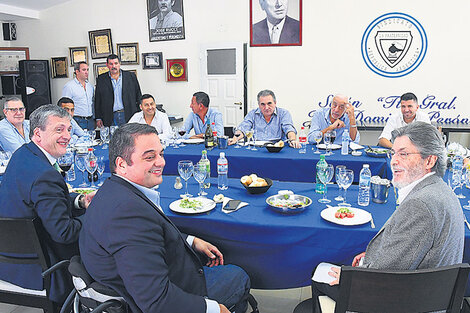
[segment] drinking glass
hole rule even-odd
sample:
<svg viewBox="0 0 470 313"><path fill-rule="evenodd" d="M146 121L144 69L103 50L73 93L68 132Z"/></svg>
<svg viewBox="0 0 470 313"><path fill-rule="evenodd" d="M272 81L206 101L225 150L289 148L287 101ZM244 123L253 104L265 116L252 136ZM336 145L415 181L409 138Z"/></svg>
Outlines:
<svg viewBox="0 0 470 313"><path fill-rule="evenodd" d="M318 146L322 140L323 138L323 133L320 131L314 131L312 135L314 140L315 140L316 144L316 151L313 153L318 154L322 153L319 150ZM315 147L312 147L312 151L314 148Z"/></svg>
<svg viewBox="0 0 470 313"><path fill-rule="evenodd" d="M246 149L251 150L250 143L251 139L252 141L253 134L253 130L248 130L247 132L246 130L246 134L247 142L248 142L247 147Z"/></svg>
<svg viewBox="0 0 470 313"><path fill-rule="evenodd" d="M335 144L334 143L336 139L336 130L332 129L334 130L329 131L330 133L331 140L331 144Z"/></svg>
<svg viewBox="0 0 470 313"><path fill-rule="evenodd" d="M334 173L334 167L332 164L328 164L325 168L323 168L319 171L318 176L321 182L324 186L324 189L323 198L318 200L318 202L323 203L329 203L332 201L328 199L327 198L327 189L326 185L330 182L333 177Z"/></svg>
<svg viewBox="0 0 470 313"><path fill-rule="evenodd" d="M342 182L340 178L340 171L345 170L346 168L346 166L342 165L337 165L335 171L336 177L336 181L338 185L339 191L339 195L335 198L333 198L337 201L344 201L344 198L341 196Z"/></svg>
<svg viewBox="0 0 470 313"><path fill-rule="evenodd" d="M79 154L77 153L75 157L75 164L78 170L82 172L82 183L78 186L81 187L87 187L87 182L86 184L84 173L86 169L86 162L85 157L86 159L86 154Z"/></svg>
<svg viewBox="0 0 470 313"><path fill-rule="evenodd" d="M175 148L179 148L179 147L177 143L177 136L178 136L176 127L174 127L173 126L171 135L172 141L172 147Z"/></svg>
<svg viewBox="0 0 470 313"><path fill-rule="evenodd" d="M183 127L178 128L178 133L180 137L181 143L180 142L180 147L182 147L186 146L183 141L183 136L185 135L186 131L186 130L183 125Z"/></svg>
<svg viewBox="0 0 470 313"><path fill-rule="evenodd" d="M65 173L67 182L68 181L70 181L70 178L68 176L68 172L72 166L72 165L74 161L74 155L72 151L68 149L67 149L66 153L62 156L57 159L57 162L62 171Z"/></svg>
<svg viewBox="0 0 470 313"><path fill-rule="evenodd" d="M102 148L104 149L108 149L108 147L107 143L109 138L109 134L110 130L109 127L105 127L105 126L101 128L100 129L100 137L102 141L103 145Z"/></svg>
<svg viewBox="0 0 470 313"><path fill-rule="evenodd" d="M449 173L449 183L451 188L454 192L458 198L462 199L466 197L462 194L462 188L464 181L463 176L464 178L465 172L461 171L454 170ZM461 192L457 193L456 189L460 187L460 191Z"/></svg>
<svg viewBox="0 0 470 313"><path fill-rule="evenodd" d="M241 146L243 143L244 142L240 139L236 141L235 148L237 149L241 148ZM239 133L240 135L241 131L236 128L238 127L233 127L233 138L236 138L237 135L235 134ZM242 144L239 143L242 142Z"/></svg>
<svg viewBox="0 0 470 313"><path fill-rule="evenodd" d="M102 176L104 172L105 168L104 156L99 156L97 162L97 169L99 176L99 181L98 186L101 186L103 183Z"/></svg>
<svg viewBox="0 0 470 313"><path fill-rule="evenodd" d="M326 132L324 135L324 141L326 149L326 151L325 155L328 156L332 154L330 151L331 138L331 134L330 132Z"/></svg>
<svg viewBox="0 0 470 313"><path fill-rule="evenodd" d="M181 177L185 180L186 190L185 194L184 194L180 196L192 197L192 196L188 191L188 181L192 174L193 174L194 166L192 161L188 160L183 160L178 162L178 172Z"/></svg>
<svg viewBox="0 0 470 313"><path fill-rule="evenodd" d="M253 146L251 150L253 151L257 151L258 149L256 147L256 139L257 135L258 135L256 130L254 128L253 130L253 136L252 138Z"/></svg>
<svg viewBox="0 0 470 313"><path fill-rule="evenodd" d="M86 163L85 165L86 167L87 172L90 174L91 178L91 188L96 188L93 177L94 173L97 169L98 165L97 162L97 158L93 154L91 155L86 155L85 159Z"/></svg>
<svg viewBox="0 0 470 313"><path fill-rule="evenodd" d="M89 141L90 139L91 143L90 145L93 145L94 139L95 141L96 133L95 129L91 130L89 130L87 131L89 136Z"/></svg>
<svg viewBox="0 0 470 313"><path fill-rule="evenodd" d="M353 170L347 169L345 169L340 171L340 176L341 184L344 190L343 200L344 201L338 205L341 206L351 206L350 204L346 202L346 198L347 190L352 183L354 178L354 174Z"/></svg>
<svg viewBox="0 0 470 313"><path fill-rule="evenodd" d="M207 176L207 165L200 162L198 162L194 167L193 175L195 179L199 184L199 190L198 195L200 196L204 196L208 194L204 191L203 184Z"/></svg>

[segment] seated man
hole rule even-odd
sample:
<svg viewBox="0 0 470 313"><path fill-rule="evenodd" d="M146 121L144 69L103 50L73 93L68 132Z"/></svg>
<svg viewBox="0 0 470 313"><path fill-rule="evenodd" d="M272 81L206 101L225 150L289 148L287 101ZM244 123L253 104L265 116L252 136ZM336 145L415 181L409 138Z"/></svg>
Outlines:
<svg viewBox="0 0 470 313"><path fill-rule="evenodd" d="M446 162L447 158L443 141L439 132L434 126L423 122L416 122L393 131L392 137L394 141L391 153L391 165L393 173L393 185L398 188L398 199L399 205L383 227L368 244L366 251L356 256L352 262L352 266L361 266L369 268L382 269L408 270L433 268L461 263L463 258L464 238L464 228L462 208L459 201L453 192L442 179L446 169ZM324 293L336 301L339 291L340 268L332 268L330 274L333 278L329 285L317 282L312 285L312 295L314 299Z"/></svg>
<svg viewBox="0 0 470 313"><path fill-rule="evenodd" d="M290 146L296 148L300 148L300 144L296 138L296 130L293 124L292 118L290 114L286 109L278 108L276 105L276 97L272 90L262 90L257 94L257 99L259 107L249 112L241 124L240 124L234 137L229 140L230 145L235 143L244 137L247 131L254 130L255 140L269 141L288 140Z"/></svg>
<svg viewBox="0 0 470 313"><path fill-rule="evenodd" d="M165 140L170 139L172 131L170 123L167 114L160 111L156 109L156 104L154 99L152 95L148 94L144 94L141 99L140 107L141 111L134 114L131 118L128 123L135 123L146 124L154 127L157 131L160 139Z"/></svg>
<svg viewBox="0 0 470 313"><path fill-rule="evenodd" d="M234 305L237 313L245 312L247 305L245 300L250 288L250 282L246 273L239 267L232 265L223 266L223 255L215 246L196 237L182 234L164 213L159 204L160 194L152 188L161 183L164 165L163 150L156 129L148 125L132 123L120 127L111 138L109 153L112 176L102 186L95 197L86 215L79 242L81 256L86 269L95 280L119 293L127 301L133 313L174 312L192 312L196 313L211 312L229 312L226 308ZM207 267L201 263L201 254L208 258Z"/></svg>
<svg viewBox="0 0 470 313"><path fill-rule="evenodd" d="M184 123L184 128L186 132L185 138L203 138L207 127L207 123L215 123L215 129L211 130L217 132L218 136L224 136L223 118L221 113L214 109L209 107L210 100L208 95L204 92L195 92L191 100L190 107L192 111L188 116ZM191 136L189 134L193 128L195 135Z"/></svg>
<svg viewBox="0 0 470 313"><path fill-rule="evenodd" d="M315 111L312 117L310 128L307 140L311 143L315 142L312 134L316 131L321 131L323 135L329 131L336 130L336 138L334 143L341 144L343 132L348 129L350 140L356 143L359 143L360 137L356 124L354 112L354 107L348 101L348 96L336 95L332 98L331 108L326 107L319 110Z"/></svg>
<svg viewBox="0 0 470 313"><path fill-rule="evenodd" d="M73 143L79 140L77 139L87 134L85 132L73 118L74 116L74 111L75 109L73 100L67 97L63 97L58 100L58 101L57 105L65 110L69 113L72 118L70 121L72 126L71 135L72 136L71 141Z"/></svg>
<svg viewBox="0 0 470 313"><path fill-rule="evenodd" d="M81 221L74 216L82 214L94 195L84 196L70 195L66 183L58 170L57 159L66 153L66 148L70 140L71 116L64 110L54 105L44 105L35 110L30 116L31 132L30 130L31 142L20 147L13 155L9 163L0 186L0 216L10 218L37 218L40 222L40 239L48 251L51 264L69 258L78 253L78 238L82 225ZM43 290L40 266L33 266L26 264L10 264L0 263L0 279L7 281L25 288ZM62 303L70 290L63 283L69 280L69 275L60 277L60 273L52 275L52 291L50 297L55 302Z"/></svg>
<svg viewBox="0 0 470 313"><path fill-rule="evenodd" d="M401 112L397 112L390 116L379 138L379 145L388 148L392 147L391 139L392 135L392 131L400 127L406 126L408 124L417 121L425 122L430 124L430 120L427 114L418 109L419 107L417 97L412 93L406 93L401 96L400 100L400 104Z"/></svg>
<svg viewBox="0 0 470 313"><path fill-rule="evenodd" d="M25 120L25 109L24 105L20 99L16 97L10 97L5 102L3 111L6 118L0 121L0 144L4 151L13 153L21 146L26 143L30 142L29 134L30 130L30 124L28 120Z"/></svg>

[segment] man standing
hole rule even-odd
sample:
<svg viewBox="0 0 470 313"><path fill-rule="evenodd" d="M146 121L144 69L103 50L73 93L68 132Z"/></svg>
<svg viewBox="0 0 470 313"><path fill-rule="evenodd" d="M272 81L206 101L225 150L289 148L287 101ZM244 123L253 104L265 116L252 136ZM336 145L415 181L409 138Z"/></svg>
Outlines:
<svg viewBox="0 0 470 313"><path fill-rule="evenodd" d="M137 79L134 73L126 71L120 69L120 61L117 55L112 54L107 57L106 65L110 71L99 75L97 79L95 95L95 115L97 127L108 126L114 125L119 126L127 122L138 109L141 97L141 90Z"/></svg>
<svg viewBox="0 0 470 313"><path fill-rule="evenodd" d="M300 22L288 16L287 15L289 0L259 0L260 6L266 13L267 18L253 25L252 32L252 44L298 44L300 41Z"/></svg>
<svg viewBox="0 0 470 313"><path fill-rule="evenodd" d="M13 153L21 146L25 143L30 142L29 134L30 128L30 124L28 120L25 120L25 108L23 103L18 97L10 97L5 102L3 112L6 118L0 121L0 145L3 149L5 151Z"/></svg>
<svg viewBox="0 0 470 313"><path fill-rule="evenodd" d="M175 4L175 0L156 0L158 7L159 13L154 17L149 20L150 24L150 29L164 28L173 27L183 27L183 20L180 14L172 10L173 5Z"/></svg>
<svg viewBox="0 0 470 313"><path fill-rule="evenodd" d="M94 87L88 80L89 68L86 62L82 61L75 64L74 67L75 78L64 85L62 92L62 97L67 97L73 100L75 105L75 115L72 115L74 119L82 129L86 129L90 130L95 129L95 124L93 114L93 101Z"/></svg>
<svg viewBox="0 0 470 313"><path fill-rule="evenodd" d="M74 113L75 109L74 102L73 100L67 97L61 97L63 98L59 99L57 105L62 108L69 113L72 118L74 117ZM70 120L72 128L71 133L72 138L71 141L73 143L77 141L77 139L87 134L85 132L74 119Z"/></svg>
<svg viewBox="0 0 470 313"><path fill-rule="evenodd" d="M391 139L392 135L392 131L400 127L406 126L408 124L417 121L425 122L430 123L428 115L421 111L419 108L417 97L412 93L406 93L401 96L400 100L401 100L400 104L401 112L394 113L388 120L379 138L379 145L388 148L392 147Z"/></svg>
<svg viewBox="0 0 470 313"><path fill-rule="evenodd" d="M232 265L223 266L223 255L215 246L196 237L182 234L164 213L159 204L160 194L152 188L161 183L164 165L163 149L155 128L148 125L131 123L118 128L111 139L110 146L110 168L113 175L103 185L93 200L80 236L80 251L83 262L87 270L95 280L119 293L127 301L133 313L172 312L221 312L228 313L227 307L234 306L237 313L246 312L246 297L249 293L250 283L247 274L239 267ZM208 258L207 266L202 266L200 255Z"/></svg>
<svg viewBox="0 0 470 313"><path fill-rule="evenodd" d="M347 96L341 95L335 95L332 100L331 106L330 108L326 107L318 110L313 114L308 137L308 141L311 143L315 142L312 134L316 131L320 131L324 134L329 131L336 130L336 136L335 143L341 143L343 133L345 130L349 130L349 134L350 140L359 143L360 137L356 124L354 112L354 107L349 102Z"/></svg>
<svg viewBox="0 0 470 313"><path fill-rule="evenodd" d="M54 264L60 260L67 259L78 253L78 238L82 223L76 216L83 214L94 194L71 197L64 179L58 170L57 159L66 153L66 149L70 139L71 117L66 111L55 105L44 105L35 110L30 116L31 130L30 129L31 142L20 147L13 155L9 163L0 186L0 216L11 218L36 218L40 224L39 232L41 242L47 249L51 264ZM40 266L0 263L0 279L5 280L28 289L43 290ZM50 297L55 302L63 303L65 297L70 290L65 285L67 274L62 272L52 275L52 291Z"/></svg>
<svg viewBox="0 0 470 313"><path fill-rule="evenodd" d="M209 107L210 100L208 95L204 92L195 92L191 100L190 107L192 111L188 116L184 123L184 128L186 131L186 138L190 136L189 133L193 128L195 134L189 138L203 138L206 130L207 125L208 121L210 124L215 123L215 129L212 129L213 131L217 131L218 136L224 135L223 119L222 114L218 111L214 109Z"/></svg>
<svg viewBox="0 0 470 313"><path fill-rule="evenodd" d="M170 123L167 114L159 111L156 107L156 104L152 95L148 94L144 94L141 99L140 107L141 111L134 114L128 123L135 123L146 124L154 127L157 131L160 139L165 140L170 139L172 131Z"/></svg>
<svg viewBox="0 0 470 313"><path fill-rule="evenodd" d="M351 265L377 269L409 270L433 268L461 263L463 258L464 238L464 219L461 206L459 201L453 192L442 179L446 169L446 162L447 158L443 141L439 132L434 126L423 122L415 122L394 131L392 136L393 144L390 154L393 174L393 185L398 188L398 198L399 206L382 228L368 244L366 251L356 256ZM339 293L340 268L332 267L330 274L333 278L329 284L319 283L312 284L312 295L314 299L321 294L325 294L336 301Z"/></svg>

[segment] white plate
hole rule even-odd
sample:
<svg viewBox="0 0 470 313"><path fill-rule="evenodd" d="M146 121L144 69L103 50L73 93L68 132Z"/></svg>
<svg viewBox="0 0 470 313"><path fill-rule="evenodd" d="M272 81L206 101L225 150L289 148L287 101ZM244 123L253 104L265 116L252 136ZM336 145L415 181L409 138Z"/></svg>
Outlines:
<svg viewBox="0 0 470 313"><path fill-rule="evenodd" d="M190 139L185 139L182 141L186 144L197 144L204 143L204 139L198 138L194 138Z"/></svg>
<svg viewBox="0 0 470 313"><path fill-rule="evenodd" d="M255 145L260 147L263 146L268 143L274 143L272 144L276 143L272 141L268 141L256 140L255 143ZM249 144L251 145L253 145L253 143L251 140ZM246 146L248 145L248 143L243 144Z"/></svg>
<svg viewBox="0 0 470 313"><path fill-rule="evenodd" d="M339 149L341 149L341 145L335 144L331 144L330 147L330 149L334 150ZM318 148L321 149L326 149L326 146L323 142L322 144L318 144Z"/></svg>
<svg viewBox="0 0 470 313"><path fill-rule="evenodd" d="M364 224L370 222L371 218L371 214L364 210L351 207L347 208L354 213L354 218L345 218L341 219L335 218L335 214L340 207L328 207L321 212L321 217L326 220L333 223L346 226L359 225Z"/></svg>
<svg viewBox="0 0 470 313"><path fill-rule="evenodd" d="M90 146L90 142L88 141L84 142L79 142L75 144L74 143L74 147L86 147ZM95 146L100 144L100 141L96 139L92 142L91 146Z"/></svg>
<svg viewBox="0 0 470 313"><path fill-rule="evenodd" d="M201 201L202 203L202 208L195 209L189 208L184 208L180 207L180 202L181 204L182 199L171 202L169 208L173 211L178 213L189 214L197 214L206 212L210 211L215 208L216 204L213 200L206 198L196 197L198 198L190 198L193 199L197 199Z"/></svg>

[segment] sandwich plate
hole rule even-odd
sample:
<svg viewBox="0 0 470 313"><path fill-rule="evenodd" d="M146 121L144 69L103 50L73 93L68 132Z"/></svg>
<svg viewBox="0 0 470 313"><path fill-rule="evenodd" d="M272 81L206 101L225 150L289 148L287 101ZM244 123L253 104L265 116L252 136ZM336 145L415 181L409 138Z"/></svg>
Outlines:
<svg viewBox="0 0 470 313"><path fill-rule="evenodd" d="M348 209L353 213L354 213L354 217L350 218L344 218L342 219L334 217L337 210L343 207L335 206L337 207L329 207L323 210L320 214L322 218L330 222L341 225L348 226L361 225L370 222L372 217L370 213L364 210L358 208L348 207L344 207Z"/></svg>
<svg viewBox="0 0 470 313"><path fill-rule="evenodd" d="M191 207L182 207L182 201L185 199L180 199L172 202L169 206L170 210L177 213L188 214L197 214L206 212L210 211L215 208L216 204L213 200L207 198L197 197L195 198L188 198L190 202L192 201L197 206L193 208ZM200 203L200 205L196 204Z"/></svg>

